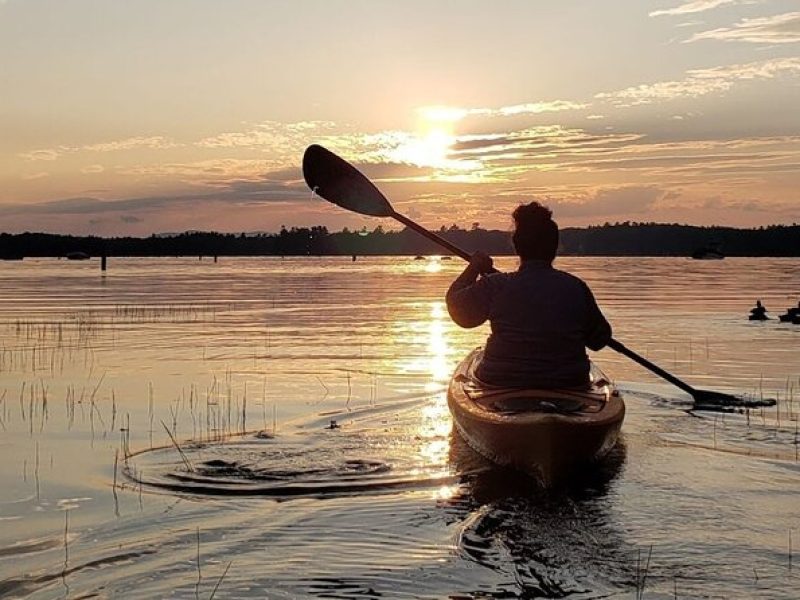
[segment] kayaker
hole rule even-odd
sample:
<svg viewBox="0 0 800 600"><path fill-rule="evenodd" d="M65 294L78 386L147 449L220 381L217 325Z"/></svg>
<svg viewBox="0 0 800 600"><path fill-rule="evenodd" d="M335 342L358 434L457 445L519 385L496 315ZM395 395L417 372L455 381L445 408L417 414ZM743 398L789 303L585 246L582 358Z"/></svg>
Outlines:
<svg viewBox="0 0 800 600"><path fill-rule="evenodd" d="M798 307L793 307L787 308L786 314L778 316L781 321L792 322L800 317L800 302L798 302Z"/></svg>
<svg viewBox="0 0 800 600"><path fill-rule="evenodd" d="M756 306L750 310L749 320L767 320L768 318L766 314L767 310L762 304L760 299L756 301Z"/></svg>
<svg viewBox="0 0 800 600"><path fill-rule="evenodd" d="M486 384L516 387L575 387L588 385L590 364L585 347L596 351L604 347L612 337L611 327L599 308L588 285L578 277L552 267L559 241L558 226L552 218L552 210L536 202L517 206L512 215L514 220L513 244L520 261L518 270L510 273L493 273L492 258L481 252L475 252L464 272L451 284L446 296L448 310L455 323L466 328L476 327L489 320L492 332L486 341L483 358L476 370L476 376Z"/></svg>

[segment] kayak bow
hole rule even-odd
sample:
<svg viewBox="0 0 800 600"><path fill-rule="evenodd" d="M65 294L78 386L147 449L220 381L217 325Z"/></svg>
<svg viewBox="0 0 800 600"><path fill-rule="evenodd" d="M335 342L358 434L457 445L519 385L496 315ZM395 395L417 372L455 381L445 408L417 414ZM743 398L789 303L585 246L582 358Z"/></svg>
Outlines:
<svg viewBox="0 0 800 600"><path fill-rule="evenodd" d="M534 476L545 487L549 487L566 477L578 467L602 458L616 443L625 413L625 406L622 398L616 389L597 368L593 367L591 387L587 389L527 389L492 387L482 383L475 377L474 370L484 353L480 348L471 352L457 367L448 388L448 404L459 434L475 450L496 464L520 470Z"/></svg>

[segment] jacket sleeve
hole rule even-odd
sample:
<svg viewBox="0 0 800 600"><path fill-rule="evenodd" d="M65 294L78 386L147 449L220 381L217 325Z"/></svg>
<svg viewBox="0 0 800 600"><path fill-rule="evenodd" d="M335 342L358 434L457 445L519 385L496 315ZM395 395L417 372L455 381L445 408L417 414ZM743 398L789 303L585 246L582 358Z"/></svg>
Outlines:
<svg viewBox="0 0 800 600"><path fill-rule="evenodd" d="M602 313L589 287L584 282L585 291L587 296L588 310L585 333L586 337L586 346L594 351L598 351L607 345L612 337L612 328Z"/></svg>
<svg viewBox="0 0 800 600"><path fill-rule="evenodd" d="M464 328L473 328L482 324L489 318L491 298L491 276L482 276L476 282L472 277L466 276L466 272L455 280L448 290L446 296L446 302L449 314L455 323Z"/></svg>

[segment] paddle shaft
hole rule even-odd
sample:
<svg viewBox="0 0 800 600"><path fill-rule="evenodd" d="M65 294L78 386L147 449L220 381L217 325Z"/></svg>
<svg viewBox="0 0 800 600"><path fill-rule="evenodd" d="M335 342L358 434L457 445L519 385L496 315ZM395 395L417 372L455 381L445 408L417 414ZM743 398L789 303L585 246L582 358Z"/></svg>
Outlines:
<svg viewBox="0 0 800 600"><path fill-rule="evenodd" d="M391 217L407 226L411 229L444 247L465 260L469 261L471 257L469 253L440 236L434 233L405 216L396 212L392 212Z"/></svg>
<svg viewBox="0 0 800 600"><path fill-rule="evenodd" d="M689 385L628 348L620 342L612 338L608 344L609 347L618 352L633 360L639 364L688 393L694 397L698 394L697 390Z"/></svg>

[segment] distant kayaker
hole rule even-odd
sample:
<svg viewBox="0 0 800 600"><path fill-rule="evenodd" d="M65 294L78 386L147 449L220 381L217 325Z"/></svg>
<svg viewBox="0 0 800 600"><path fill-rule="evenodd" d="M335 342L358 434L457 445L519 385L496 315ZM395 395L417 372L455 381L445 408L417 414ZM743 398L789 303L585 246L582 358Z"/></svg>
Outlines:
<svg viewBox="0 0 800 600"><path fill-rule="evenodd" d="M536 202L516 207L512 215L515 225L512 238L515 250L520 259L519 270L509 273L492 273L492 258L480 251L473 254L468 266L449 288L446 298L449 313L457 324L466 328L476 327L489 320L492 331L486 342L483 359L476 369L476 376L486 384L519 387L568 387L588 385L590 365L586 349L599 350L610 341L613 331L599 308L589 287L578 277L552 267L559 241L559 232L550 209Z"/></svg>
<svg viewBox="0 0 800 600"><path fill-rule="evenodd" d="M792 322L800 317L800 302L798 302L798 307L792 307L788 308L786 313L783 315L778 316L781 321Z"/></svg>
<svg viewBox="0 0 800 600"><path fill-rule="evenodd" d="M760 299L756 301L756 306L750 310L749 320L766 320L769 318L766 314L767 310L763 305Z"/></svg>

